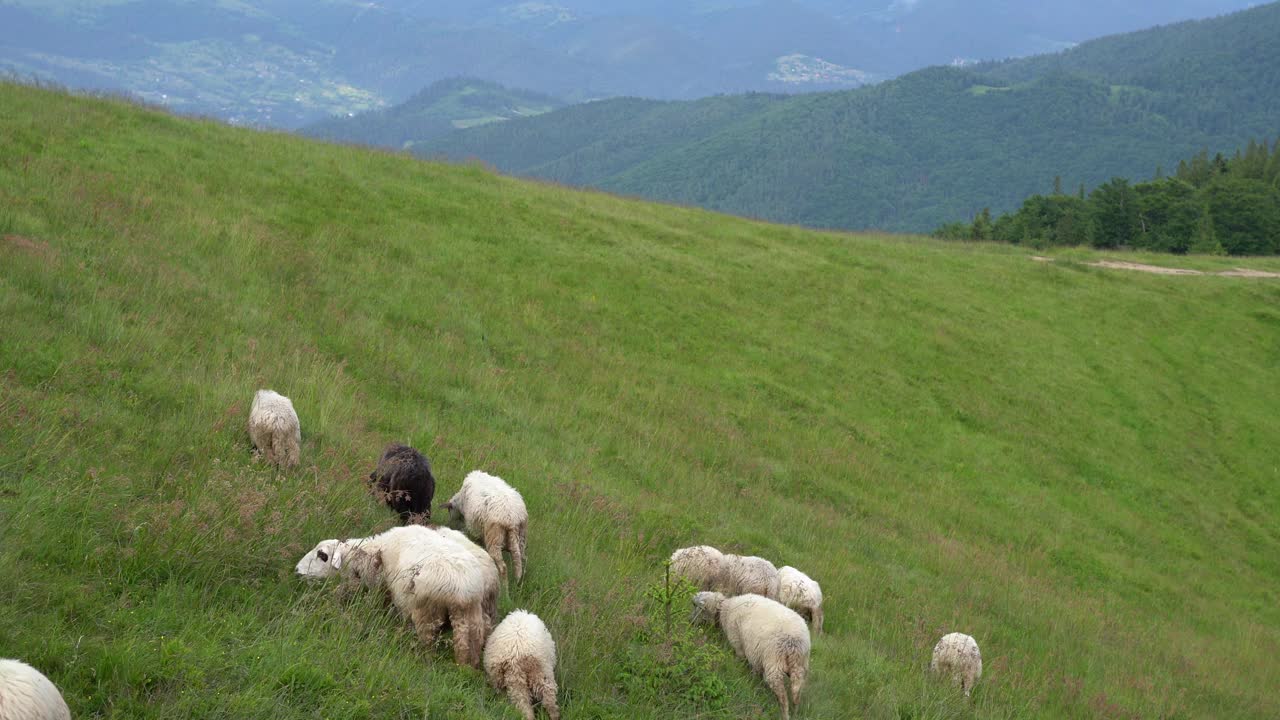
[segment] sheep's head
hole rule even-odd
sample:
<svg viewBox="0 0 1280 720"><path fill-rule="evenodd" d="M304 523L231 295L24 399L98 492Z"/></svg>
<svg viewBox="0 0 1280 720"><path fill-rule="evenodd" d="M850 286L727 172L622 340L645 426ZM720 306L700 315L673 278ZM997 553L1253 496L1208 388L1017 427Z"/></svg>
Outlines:
<svg viewBox="0 0 1280 720"><path fill-rule="evenodd" d="M712 623L716 622L721 604L726 597L718 592L709 592L705 591L696 593L691 600L694 607L692 618L693 622L701 622Z"/></svg>
<svg viewBox="0 0 1280 720"><path fill-rule="evenodd" d="M447 502L443 504L442 508L448 512L450 522L455 522L462 521L464 517L463 511L461 506L460 493L455 495Z"/></svg>
<svg viewBox="0 0 1280 720"><path fill-rule="evenodd" d="M344 554L346 550L345 544L336 539L323 540L296 564L296 572L304 577L318 579L330 577L336 574L341 567Z"/></svg>

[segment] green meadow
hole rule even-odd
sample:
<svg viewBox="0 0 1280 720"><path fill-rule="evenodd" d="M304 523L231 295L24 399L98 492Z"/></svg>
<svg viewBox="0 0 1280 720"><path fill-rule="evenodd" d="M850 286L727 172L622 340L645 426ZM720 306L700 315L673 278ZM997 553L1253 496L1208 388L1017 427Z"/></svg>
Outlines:
<svg viewBox="0 0 1280 720"><path fill-rule="evenodd" d="M777 718L777 703L712 630L687 630L688 607L675 606L671 644L651 596L675 547L705 543L799 567L822 583L828 632L816 638L798 719L1089 718L1280 718L1280 280L1119 272L1087 266L1095 260L1153 258L1063 249L1047 264L1014 247L867 234L823 233L504 178L478 166L454 166L181 118L117 101L0 83L0 654L36 664L60 687L76 718L518 718L477 671L453 665L448 647L420 648L409 629L369 594L346 597L293 575L294 562L320 539L369 535L394 523L362 483L387 442L410 442L430 457L437 477L437 509L477 467L504 477L524 493L531 515L527 579L503 593L501 612L524 607L544 618L557 641L564 718ZM303 424L303 465L282 474L253 461L245 426L253 391L266 386L292 397ZM932 643L954 629L973 635L983 648L984 674L970 701L926 674ZM1187 267L1280 269L1276 259L1162 258Z"/></svg>

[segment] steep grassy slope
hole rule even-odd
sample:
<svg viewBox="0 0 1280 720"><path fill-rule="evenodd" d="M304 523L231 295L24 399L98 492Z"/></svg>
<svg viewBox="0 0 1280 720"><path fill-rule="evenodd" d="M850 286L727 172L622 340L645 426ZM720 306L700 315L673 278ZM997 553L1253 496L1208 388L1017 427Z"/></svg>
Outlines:
<svg viewBox="0 0 1280 720"><path fill-rule="evenodd" d="M558 638L565 718L776 717L770 698L735 660L711 665L729 685L720 709L635 701L640 691L618 675L665 556L676 546L705 541L805 568L826 588L828 634L818 639L800 718L1277 717L1280 676L1280 474L1275 459L1280 283L1213 277L1161 277L1100 271L1072 260L1037 264L1011 248L811 232L510 180L491 173L177 119L126 105L0 84L0 464L0 652L41 665L63 689L78 718L516 717L475 672L454 667L446 649L424 651L366 595L346 602L291 575L294 560L317 539L369 533L390 524L360 483L384 443L409 440L432 456L444 497L476 466L507 476L524 491L532 514L529 576L501 604L538 611ZM281 476L251 462L244 424L252 391L265 385L293 396L303 421L305 463ZM986 675L968 706L923 674L932 642L957 628L982 642Z"/></svg>
<svg viewBox="0 0 1280 720"><path fill-rule="evenodd" d="M750 102L739 96L669 105L620 100L570 107L532 119L452 133L420 147L423 156L476 157L508 172L769 219L821 227L930 231L943 222L970 217L983 208L1011 210L1032 193L1048 192L1057 176L1072 190L1082 183L1092 187L1115 176L1144 177L1202 149L1228 150L1274 134L1280 110L1280 2L1226 16L1100 40L1069 53L976 68L929 68L870 88ZM735 105L739 112L720 118L706 115L707 107Z"/></svg>

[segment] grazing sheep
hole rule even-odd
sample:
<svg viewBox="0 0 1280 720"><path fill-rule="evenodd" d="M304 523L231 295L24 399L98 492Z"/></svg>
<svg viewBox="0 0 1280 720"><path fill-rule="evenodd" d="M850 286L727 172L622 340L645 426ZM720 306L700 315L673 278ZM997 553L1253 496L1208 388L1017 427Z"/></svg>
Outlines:
<svg viewBox="0 0 1280 720"><path fill-rule="evenodd" d="M463 519L467 528L472 534L483 538L485 548L492 557L501 577L506 577L506 564L502 552L506 548L511 554L516 581L521 581L524 573L524 559L527 542L528 513L521 494L500 478L480 471L473 471L466 476L460 490L443 506L450 511L451 519Z"/></svg>
<svg viewBox="0 0 1280 720"><path fill-rule="evenodd" d="M408 522L411 515L419 515L430 519L431 505L435 490L435 482L427 458L414 448L399 444L391 444L384 451L378 461L376 468L369 476L369 483L376 496L383 500L388 507L398 513L402 523Z"/></svg>
<svg viewBox="0 0 1280 720"><path fill-rule="evenodd" d="M260 454L268 463L288 467L297 465L300 460L300 426L298 417L289 398L267 389L259 389L254 396L248 423L248 431L255 448L255 454Z"/></svg>
<svg viewBox="0 0 1280 720"><path fill-rule="evenodd" d="M498 596L500 592L500 580L497 567L488 553L463 533L448 527L434 525L432 529L459 545L473 555L483 568L485 587L485 597L483 605L483 609L487 623L486 631L491 630L496 622Z"/></svg>
<svg viewBox="0 0 1280 720"><path fill-rule="evenodd" d="M69 708L55 685L37 669L18 660L0 659L0 720L71 720Z"/></svg>
<svg viewBox="0 0 1280 720"><path fill-rule="evenodd" d="M808 673L811 642L808 626L798 614L778 602L756 594L746 594L728 598L719 592L698 592L693 599L695 619L718 623L737 654L746 659L753 671L761 675L780 703L783 720L789 720L787 681L790 680L790 703L797 704Z"/></svg>
<svg viewBox="0 0 1280 720"><path fill-rule="evenodd" d="M933 649L930 670L935 673L943 673L949 676L953 683L960 685L966 697L970 696L971 691L982 673L982 662L978 645L972 636L954 632L942 637Z"/></svg>
<svg viewBox="0 0 1280 720"><path fill-rule="evenodd" d="M322 541L299 561L296 568L299 574L313 578L329 577L349 570L355 580L366 586L385 589L396 608L411 620L421 642L431 646L446 621L453 627L455 662L480 667L480 657L489 626L486 607L496 607L497 590L496 573L488 556L471 551L447 535L423 526L413 525L395 528L368 538Z"/></svg>
<svg viewBox="0 0 1280 720"><path fill-rule="evenodd" d="M804 616L808 615L813 631L818 634L822 634L823 618L823 595L820 585L806 574L789 565L778 570L779 580L779 601Z"/></svg>
<svg viewBox="0 0 1280 720"><path fill-rule="evenodd" d="M506 616L489 637L484 649L484 670L492 685L500 692L505 691L526 720L534 720L533 702L540 702L551 720L558 720L560 715L556 697L557 687L554 676L556 649L554 641L544 623L535 615L523 610L516 610Z"/></svg>
<svg viewBox="0 0 1280 720"><path fill-rule="evenodd" d="M757 594L775 600L779 597L779 573L773 563L763 558L752 556L741 556L726 554L722 564L722 571L716 583L716 590L727 595Z"/></svg>
<svg viewBox="0 0 1280 720"><path fill-rule="evenodd" d="M723 569L724 555L717 549L711 546L701 545L676 550L670 557L671 574L686 578L700 590L708 590L713 589Z"/></svg>

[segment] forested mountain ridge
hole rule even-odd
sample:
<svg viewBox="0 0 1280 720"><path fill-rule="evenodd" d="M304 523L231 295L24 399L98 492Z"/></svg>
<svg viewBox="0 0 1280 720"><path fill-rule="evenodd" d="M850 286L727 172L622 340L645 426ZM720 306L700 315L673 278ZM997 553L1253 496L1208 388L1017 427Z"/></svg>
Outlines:
<svg viewBox="0 0 1280 720"><path fill-rule="evenodd" d="M1064 192L1060 181L1056 181L1053 195L1033 195L1016 211L993 220L985 208L971 223L953 222L940 227L934 234L944 239L989 240L1042 247L1060 245L1151 250L1180 254L1191 253L1218 255L1280 255L1280 138L1271 146L1265 141L1252 141L1229 158L1219 153L1211 159L1206 150L1179 162L1172 176L1159 173L1150 181L1133 184L1126 178L1113 178L1086 195L1082 189L1074 195Z"/></svg>
<svg viewBox="0 0 1280 720"><path fill-rule="evenodd" d="M756 98L752 109L739 96L679 104L617 99L570 107L532 119L452 133L418 149L423 155L481 159L509 172L809 226L924 231L983 209L1010 210L1031 193L1047 191L1056 174L1069 186L1099 184L1115 176L1142 176L1207 147L1225 150L1273 133L1280 106L1280 4L1274 3L1223 17L1163 27L1087 45L1058 59L1035 58L976 68L931 68L871 87L836 93ZM735 112L718 119L705 116L712 107L735 107Z"/></svg>

